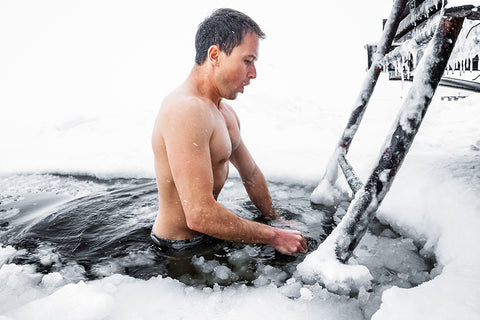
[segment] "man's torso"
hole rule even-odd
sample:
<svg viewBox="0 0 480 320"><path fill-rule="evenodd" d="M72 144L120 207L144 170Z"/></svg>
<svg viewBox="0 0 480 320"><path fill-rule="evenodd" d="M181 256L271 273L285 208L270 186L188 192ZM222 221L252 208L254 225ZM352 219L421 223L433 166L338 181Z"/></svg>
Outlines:
<svg viewBox="0 0 480 320"><path fill-rule="evenodd" d="M180 240L192 238L199 234L188 228L183 209L173 178L166 145L164 138L166 127L164 123L169 120L171 113L176 111L176 107L185 97L178 93L173 93L164 102L155 123L152 140L152 145L155 158L155 170L157 182L159 201L159 212L153 228L154 234L161 238ZM240 136L238 120L232 108L222 102L219 108L210 101L198 99L198 104L192 107L201 108L201 112L207 114L205 126L211 129L212 134L209 143L209 147L213 178L213 196L217 198L227 178L229 169L229 159L232 153L238 146L241 140ZM176 129L180 135L182 130L188 129L188 123L179 123Z"/></svg>

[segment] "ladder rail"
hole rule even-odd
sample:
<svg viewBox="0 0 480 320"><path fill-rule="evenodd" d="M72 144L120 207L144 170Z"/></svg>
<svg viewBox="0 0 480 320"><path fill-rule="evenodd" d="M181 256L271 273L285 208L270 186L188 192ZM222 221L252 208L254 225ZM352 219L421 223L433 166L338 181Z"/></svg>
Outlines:
<svg viewBox="0 0 480 320"><path fill-rule="evenodd" d="M367 106L372 95L382 69L381 62L390 49L399 25L401 16L408 0L395 0L393 7L388 20L386 24L373 59L373 62L368 71L362 86L361 91L355 103L353 110L337 147L343 148L345 154L346 154L365 112Z"/></svg>
<svg viewBox="0 0 480 320"><path fill-rule="evenodd" d="M360 93L355 101L353 109L346 126L338 143L335 151L328 162L335 165L328 165L318 186L311 195L311 201L315 203L316 193L322 193L321 186L323 181L330 186L334 186L338 177L338 160L340 155L346 155L353 139L357 131L364 114L369 101L372 95L382 69L382 61L386 53L390 51L392 44L405 8L408 0L395 0L388 20L385 26L380 40L373 58L373 62L369 68L362 85Z"/></svg>
<svg viewBox="0 0 480 320"><path fill-rule="evenodd" d="M419 129L435 91L439 84L464 21L464 17L450 17L442 16L438 28L427 50L421 60L411 88L403 102L399 116L395 124L391 136L387 138L385 145L376 166L364 185L357 193L341 223L337 227L340 231L331 234L337 237L335 251L338 259L345 262L351 255L366 231L374 213L383 200L391 185Z"/></svg>
<svg viewBox="0 0 480 320"><path fill-rule="evenodd" d="M431 16L429 20L422 23L428 28L422 33L417 33L412 41L424 39L429 43L419 60L410 90L404 99L397 119L393 126L391 135L387 137L378 159L370 175L363 185L346 157L353 138L356 133L376 84L380 72L383 66L397 56L400 49L389 51L405 7L407 0L396 0L378 47L353 110L321 181L312 194L312 201L316 190L325 191L325 185L334 186L338 177L338 166L342 169L346 179L355 196L341 222L329 236L328 243L334 243L336 257L343 262L347 261L365 233L372 218L387 193L409 150L418 131L436 90L442 81L442 77L454 48L465 18L480 19L480 7L464 6L456 8L447 8Z"/></svg>

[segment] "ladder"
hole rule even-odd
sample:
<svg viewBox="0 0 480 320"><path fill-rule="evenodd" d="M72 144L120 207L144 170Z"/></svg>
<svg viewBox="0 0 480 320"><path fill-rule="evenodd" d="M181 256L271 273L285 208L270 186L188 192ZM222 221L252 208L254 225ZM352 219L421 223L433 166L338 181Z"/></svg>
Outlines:
<svg viewBox="0 0 480 320"><path fill-rule="evenodd" d="M435 91L441 81L457 39L465 19L480 20L480 6L468 4L457 6L450 6L441 0L395 0L389 18L385 24L383 33L371 58L371 63L350 117L319 185L312 195L312 202L315 202L314 195L322 184L334 186L338 177L337 171L340 167L350 187L355 195L345 215L334 232L329 235L335 239L326 239L335 243L335 253L338 259L343 262L347 261L367 230L369 224L392 184L419 129ZM386 139L384 146L370 176L363 182L359 179L346 156L373 92L380 73L385 70L389 63L397 59L402 45L393 44L394 41L401 42L412 41L428 43L417 65L411 88L404 100L390 135Z"/></svg>

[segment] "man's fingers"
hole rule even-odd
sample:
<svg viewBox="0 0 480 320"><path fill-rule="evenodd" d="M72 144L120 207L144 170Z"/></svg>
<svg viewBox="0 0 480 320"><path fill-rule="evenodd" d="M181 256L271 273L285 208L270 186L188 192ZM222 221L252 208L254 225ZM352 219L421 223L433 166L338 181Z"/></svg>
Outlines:
<svg viewBox="0 0 480 320"><path fill-rule="evenodd" d="M299 239L298 248L297 246L296 251L300 251L302 253L306 252L308 248L306 240L302 235L301 233L297 231L298 233L298 241Z"/></svg>
<svg viewBox="0 0 480 320"><path fill-rule="evenodd" d="M273 245L277 251L283 254L294 255L298 255L304 253L306 253L308 248L307 243L305 239L302 235L300 231L294 230L282 230L280 240L282 240Z"/></svg>
<svg viewBox="0 0 480 320"><path fill-rule="evenodd" d="M295 248L294 246L290 252L290 255L296 255L304 253L306 253L308 249L307 243L305 239L301 234L299 231L298 239L297 237L298 241L295 246Z"/></svg>
<svg viewBox="0 0 480 320"><path fill-rule="evenodd" d="M308 246L305 238L302 237L302 247L304 252L307 252L308 250Z"/></svg>

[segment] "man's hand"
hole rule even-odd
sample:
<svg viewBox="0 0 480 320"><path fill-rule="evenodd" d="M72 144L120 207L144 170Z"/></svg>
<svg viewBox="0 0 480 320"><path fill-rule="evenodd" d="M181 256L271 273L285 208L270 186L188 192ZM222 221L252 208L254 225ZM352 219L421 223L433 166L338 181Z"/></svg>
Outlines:
<svg viewBox="0 0 480 320"><path fill-rule="evenodd" d="M272 206L272 209L266 213L262 213L262 216L266 219L271 221L276 220L277 220L279 216L277 214L274 208Z"/></svg>
<svg viewBox="0 0 480 320"><path fill-rule="evenodd" d="M278 251L283 254L292 255L297 255L307 252L307 245L306 241L300 232L295 230L275 229L275 236L269 245L273 247Z"/></svg>
<svg viewBox="0 0 480 320"><path fill-rule="evenodd" d="M299 221L295 220L288 220L281 216L277 214L277 216L268 223L271 226L284 229L287 228L291 229L300 230L299 231L307 229L305 224Z"/></svg>

